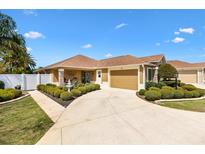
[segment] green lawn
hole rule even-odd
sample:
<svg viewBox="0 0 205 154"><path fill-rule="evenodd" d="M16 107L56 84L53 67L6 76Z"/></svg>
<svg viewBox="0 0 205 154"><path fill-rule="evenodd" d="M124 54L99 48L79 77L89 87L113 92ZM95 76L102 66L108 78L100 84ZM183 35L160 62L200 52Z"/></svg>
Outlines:
<svg viewBox="0 0 205 154"><path fill-rule="evenodd" d="M21 100L20 100L15 103L11 103L2 105L0 105L0 144L35 144L45 133L53 124L52 120L47 116L44 112L36 103L31 97L27 97Z"/></svg>
<svg viewBox="0 0 205 154"><path fill-rule="evenodd" d="M159 105L164 106L178 109L187 110L201 112L205 112L205 99L203 99L201 100L185 101L169 102L162 102L164 103Z"/></svg>

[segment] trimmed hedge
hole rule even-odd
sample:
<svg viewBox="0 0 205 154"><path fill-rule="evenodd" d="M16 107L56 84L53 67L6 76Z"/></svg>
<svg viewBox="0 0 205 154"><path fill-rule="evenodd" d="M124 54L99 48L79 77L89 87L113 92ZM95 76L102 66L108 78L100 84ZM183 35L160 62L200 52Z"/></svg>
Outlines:
<svg viewBox="0 0 205 154"><path fill-rule="evenodd" d="M82 94L86 94L87 92L85 87L80 87L78 88L77 88L81 93Z"/></svg>
<svg viewBox="0 0 205 154"><path fill-rule="evenodd" d="M155 100L157 100L159 95L158 93L160 93L160 98L163 99L170 99L191 98L197 98L205 95L205 90L203 89L196 88L195 86L188 84L186 85L184 85L182 89L182 87L179 87L176 89L172 87L168 86L164 86L160 89L156 87L150 87L148 91L142 90L139 90L142 96L144 91L145 93L145 99L152 101ZM158 92L156 96L152 96L157 93L152 92L154 91Z"/></svg>
<svg viewBox="0 0 205 154"><path fill-rule="evenodd" d="M192 98L193 97L193 93L194 92L190 91L185 90L184 93L184 98Z"/></svg>
<svg viewBox="0 0 205 154"><path fill-rule="evenodd" d="M184 97L184 91L179 89L175 90L174 91L174 98L179 99Z"/></svg>
<svg viewBox="0 0 205 154"><path fill-rule="evenodd" d="M149 90L154 90L159 91L160 89L161 88L154 87L150 87Z"/></svg>
<svg viewBox="0 0 205 154"><path fill-rule="evenodd" d="M69 92L63 92L60 94L60 98L64 101L67 101L73 99L73 94Z"/></svg>
<svg viewBox="0 0 205 154"><path fill-rule="evenodd" d="M58 89L54 91L54 97L60 98L61 93L66 92L63 90Z"/></svg>
<svg viewBox="0 0 205 154"><path fill-rule="evenodd" d="M145 92L145 99L150 100L148 101L152 101L159 100L161 98L161 94L160 91L153 90L149 90Z"/></svg>
<svg viewBox="0 0 205 154"><path fill-rule="evenodd" d="M38 90L46 93L54 97L59 98L60 98L63 100L67 100L68 99L63 97L68 97L67 95L69 94L63 94L62 93L67 92L68 88L67 87L57 86L53 84L49 84L51 83L47 84L39 84L37 87ZM78 88L76 88L72 89L69 95L72 94L72 97L69 97L68 101L69 100L73 98L74 95L74 97L78 97L83 94L87 94L85 93L93 91L95 90L99 90L100 89L100 85L98 84L89 84L83 85L85 84L79 84ZM62 94L62 97L61 97L61 93ZM64 96L65 95L67 96Z"/></svg>
<svg viewBox="0 0 205 154"><path fill-rule="evenodd" d="M146 91L145 89L140 89L139 91L139 95L144 95Z"/></svg>
<svg viewBox="0 0 205 154"><path fill-rule="evenodd" d="M0 99L1 103L3 101L13 100L12 99L20 97L22 95L22 91L13 89L11 88L7 88L9 89L0 89Z"/></svg>
<svg viewBox="0 0 205 154"><path fill-rule="evenodd" d="M185 85L181 87L184 89L190 91L196 90L197 88L193 85L189 84L185 84Z"/></svg>
<svg viewBox="0 0 205 154"><path fill-rule="evenodd" d="M161 98L164 99L170 99L174 98L174 90L172 90L168 88L165 88L161 89L160 93L161 91Z"/></svg>
<svg viewBox="0 0 205 154"><path fill-rule="evenodd" d="M78 97L81 96L81 91L77 89L72 89L71 92L72 93L74 97Z"/></svg>

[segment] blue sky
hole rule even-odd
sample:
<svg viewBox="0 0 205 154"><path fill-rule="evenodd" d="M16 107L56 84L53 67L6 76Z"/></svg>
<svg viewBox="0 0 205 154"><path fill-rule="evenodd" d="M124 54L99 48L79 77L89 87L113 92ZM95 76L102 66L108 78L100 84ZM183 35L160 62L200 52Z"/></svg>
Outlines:
<svg viewBox="0 0 205 154"><path fill-rule="evenodd" d="M205 61L205 10L0 10L14 18L17 24L17 30L26 37L27 46L30 51L29 51L37 61L37 66L44 66L75 55L80 54L86 55L96 59L102 59L109 57L130 54L138 57L164 53L167 59L175 59L184 60L192 62L196 62Z"/></svg>

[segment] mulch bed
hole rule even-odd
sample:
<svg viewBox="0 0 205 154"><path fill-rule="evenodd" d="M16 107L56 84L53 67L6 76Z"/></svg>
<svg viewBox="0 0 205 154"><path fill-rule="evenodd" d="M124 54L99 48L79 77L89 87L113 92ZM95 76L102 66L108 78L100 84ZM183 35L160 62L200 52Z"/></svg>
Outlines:
<svg viewBox="0 0 205 154"><path fill-rule="evenodd" d="M74 100L74 99L68 101L64 101L59 98L57 98L53 96L46 93L39 91L44 94L50 98L55 101L59 104L66 108L67 106L71 104Z"/></svg>

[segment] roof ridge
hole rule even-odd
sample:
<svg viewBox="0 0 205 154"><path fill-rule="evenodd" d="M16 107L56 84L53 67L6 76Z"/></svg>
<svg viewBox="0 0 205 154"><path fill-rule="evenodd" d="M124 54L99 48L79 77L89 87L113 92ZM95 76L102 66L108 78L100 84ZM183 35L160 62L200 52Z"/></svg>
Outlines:
<svg viewBox="0 0 205 154"><path fill-rule="evenodd" d="M80 56L83 57L88 58L97 62L98 61L94 59L87 56L81 55L82 54L77 54L77 55L70 57L55 63L50 65L45 66L44 68L50 67L54 65L55 65L66 62L66 61Z"/></svg>
<svg viewBox="0 0 205 154"><path fill-rule="evenodd" d="M108 58L100 59L99 61L112 59L117 58L129 56L136 58L138 58L138 57L128 54L126 55L124 55L112 57Z"/></svg>

